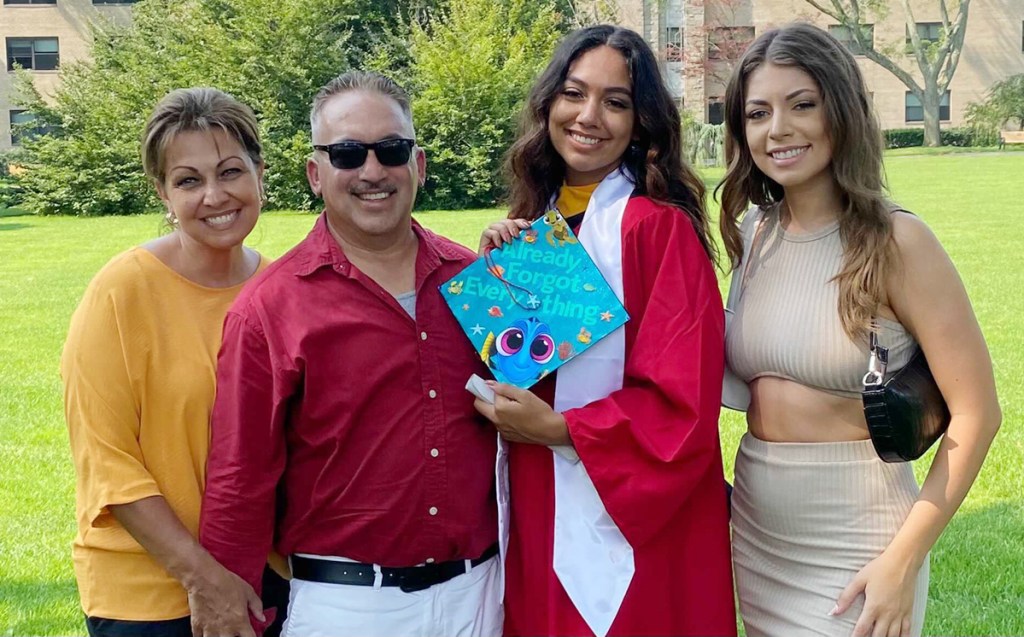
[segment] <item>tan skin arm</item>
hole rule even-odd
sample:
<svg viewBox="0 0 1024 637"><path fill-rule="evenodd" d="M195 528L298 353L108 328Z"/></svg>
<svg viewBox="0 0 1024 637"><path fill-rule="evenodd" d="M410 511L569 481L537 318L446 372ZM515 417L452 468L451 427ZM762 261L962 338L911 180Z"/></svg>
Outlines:
<svg viewBox="0 0 1024 637"><path fill-rule="evenodd" d="M963 501L978 474L1001 422L991 358L962 281L950 259L926 225L911 214L897 213L893 216L895 237L902 263L902 274L894 273L887 283L888 305L899 320L915 337L925 353L931 370L952 414L949 429L941 441L918 498L899 531L884 552L862 569L839 598L835 614L843 613L861 592L865 594L865 605L853 635L891 636L908 634L916 576L927 555Z"/></svg>
<svg viewBox="0 0 1024 637"><path fill-rule="evenodd" d="M262 604L250 585L220 565L187 530L162 496L152 496L127 504L109 506L112 515L167 572L181 583L187 592L194 635L256 637L248 616L247 609L263 622Z"/></svg>

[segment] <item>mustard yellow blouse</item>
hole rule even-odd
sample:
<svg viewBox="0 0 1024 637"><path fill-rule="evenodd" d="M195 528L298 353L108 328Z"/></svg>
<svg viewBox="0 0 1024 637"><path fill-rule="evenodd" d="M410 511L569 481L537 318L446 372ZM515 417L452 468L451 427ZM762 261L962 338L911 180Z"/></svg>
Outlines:
<svg viewBox="0 0 1024 637"><path fill-rule="evenodd" d="M133 248L111 260L93 279L72 318L61 361L66 416L76 474L76 504L78 531L73 544L73 560L84 612L90 616L131 620L158 620L178 618L190 614L185 591L176 580L170 577L111 515L108 505L129 503L161 494L188 530L197 535L209 440L208 424L215 393L215 367L225 313L243 286L207 289L179 275L144 248Z"/></svg>

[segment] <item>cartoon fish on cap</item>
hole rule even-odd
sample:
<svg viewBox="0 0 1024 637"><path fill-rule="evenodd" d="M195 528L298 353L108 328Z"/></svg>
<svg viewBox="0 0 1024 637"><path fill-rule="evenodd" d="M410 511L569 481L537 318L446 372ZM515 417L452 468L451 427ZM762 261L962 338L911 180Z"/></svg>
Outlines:
<svg viewBox="0 0 1024 637"><path fill-rule="evenodd" d="M494 317L499 318L503 317L503 312L499 306L495 305L488 309L488 315Z"/></svg>
<svg viewBox="0 0 1024 637"><path fill-rule="evenodd" d="M491 332L485 340L481 353L481 358L490 368L501 372L510 383L519 384L541 378L548 372L544 367L556 354L555 345L548 326L535 318L531 317L526 319L517 319L496 335Z"/></svg>

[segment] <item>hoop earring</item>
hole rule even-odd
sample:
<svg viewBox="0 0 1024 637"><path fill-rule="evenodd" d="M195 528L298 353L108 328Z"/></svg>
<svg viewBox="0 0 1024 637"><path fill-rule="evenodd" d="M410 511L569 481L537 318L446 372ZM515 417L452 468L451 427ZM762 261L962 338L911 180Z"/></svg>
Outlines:
<svg viewBox="0 0 1024 637"><path fill-rule="evenodd" d="M169 211L165 214L165 218L168 224L169 224L173 227L177 227L178 223L179 223L178 219L174 213Z"/></svg>

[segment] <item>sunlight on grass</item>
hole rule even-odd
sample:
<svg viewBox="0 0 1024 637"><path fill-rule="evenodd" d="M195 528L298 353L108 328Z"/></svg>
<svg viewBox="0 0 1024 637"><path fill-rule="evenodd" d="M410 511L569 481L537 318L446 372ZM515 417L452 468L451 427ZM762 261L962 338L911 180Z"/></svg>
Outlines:
<svg viewBox="0 0 1024 637"><path fill-rule="evenodd" d="M73 479L62 413L58 361L69 318L91 276L114 255L158 234L159 215L87 219L16 216L0 210L0 458L0 631L0 635L60 635L84 633L70 562L70 543L74 533ZM991 348L1005 423L973 492L932 553L932 580L926 634L987 635L1023 635L1024 563L1024 436L1019 425L1024 409L1024 297L1018 287L1024 275L1024 178L1024 153L888 157L887 166L893 197L928 223L958 266ZM248 243L268 256L278 257L308 233L316 216L291 211L264 214ZM473 247L484 225L503 216L502 210L416 213L423 225ZM743 425L737 413L725 412L722 419L723 447L728 474ZM914 467L922 480L929 464L923 460ZM711 187L722 174L718 171L704 176Z"/></svg>

